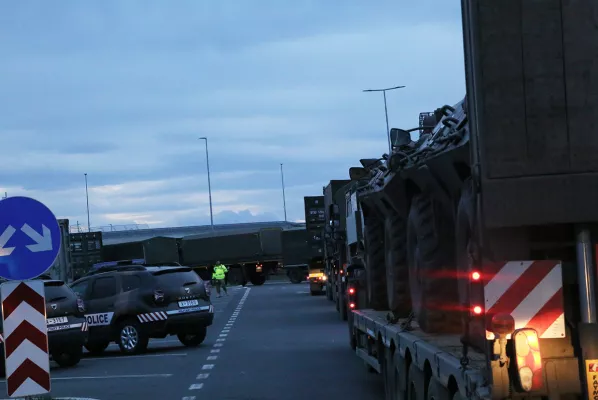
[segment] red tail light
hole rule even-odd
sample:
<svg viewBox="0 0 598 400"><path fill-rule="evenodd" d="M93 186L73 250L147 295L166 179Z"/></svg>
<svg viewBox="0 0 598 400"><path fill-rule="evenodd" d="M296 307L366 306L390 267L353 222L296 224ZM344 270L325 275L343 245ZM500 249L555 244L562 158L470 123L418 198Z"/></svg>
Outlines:
<svg viewBox="0 0 598 400"><path fill-rule="evenodd" d="M349 306L352 310L353 309L356 307L355 303L350 303Z"/></svg>
<svg viewBox="0 0 598 400"><path fill-rule="evenodd" d="M355 290L353 287L351 287L348 290L348 292L350 295L354 295L356 291Z"/></svg>
<svg viewBox="0 0 598 400"><path fill-rule="evenodd" d="M483 312L483 308L481 306L477 305L472 307L472 313L475 315L481 315Z"/></svg>
<svg viewBox="0 0 598 400"><path fill-rule="evenodd" d="M84 301L82 299L78 298L77 301L77 307L79 312L84 313L86 311Z"/></svg>
<svg viewBox="0 0 598 400"><path fill-rule="evenodd" d="M477 271L473 271L470 276L472 281L475 282L476 282L480 281L481 277L481 274Z"/></svg>
<svg viewBox="0 0 598 400"><path fill-rule="evenodd" d="M154 290L154 295L153 293L154 298L154 301L157 303L163 303L165 299L164 298L164 292L160 290Z"/></svg>

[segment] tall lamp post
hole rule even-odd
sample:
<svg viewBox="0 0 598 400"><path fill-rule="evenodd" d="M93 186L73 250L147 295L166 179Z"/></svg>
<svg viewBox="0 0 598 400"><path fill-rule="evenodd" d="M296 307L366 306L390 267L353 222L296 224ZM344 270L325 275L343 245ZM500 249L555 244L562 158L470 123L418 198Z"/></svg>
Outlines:
<svg viewBox="0 0 598 400"><path fill-rule="evenodd" d="M286 201L285 189L284 176L283 165L281 162L280 166L281 178L282 192L283 200L284 218L285 222L287 222L287 218Z"/></svg>
<svg viewBox="0 0 598 400"><path fill-rule="evenodd" d="M202 137L198 138L201 140L205 140L205 149L206 157L207 173L208 185L209 197L210 217L211 223L211 227L212 231L214 231L213 210L212 202L211 185L210 171L209 162L208 141L208 137Z"/></svg>
<svg viewBox="0 0 598 400"><path fill-rule="evenodd" d="M386 122L387 132L387 136L389 148L389 156L392 151L392 145L390 137L390 131L388 119L387 104L386 96L386 92L398 89L404 88L407 86L394 86L396 87L392 87L383 89L367 89L362 91L365 92L381 92L383 93L384 103Z"/></svg>
<svg viewBox="0 0 598 400"><path fill-rule="evenodd" d="M91 232L90 219L89 203L88 186L87 173L84 174L85 178L85 182L86 196L87 214L88 230L88 232Z"/></svg>

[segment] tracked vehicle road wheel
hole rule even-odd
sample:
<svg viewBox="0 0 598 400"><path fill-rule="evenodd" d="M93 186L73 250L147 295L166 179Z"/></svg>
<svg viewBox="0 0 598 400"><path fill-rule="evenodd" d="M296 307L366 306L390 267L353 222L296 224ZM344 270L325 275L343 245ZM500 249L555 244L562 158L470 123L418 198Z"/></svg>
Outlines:
<svg viewBox="0 0 598 400"><path fill-rule="evenodd" d="M454 229L450 219L443 215L436 202L429 196L419 194L413 197L408 219L407 232L407 258L409 269L409 285L413 311L421 328L427 333L459 333L461 329L461 319L458 310L457 272L454 266Z"/></svg>
<svg viewBox="0 0 598 400"><path fill-rule="evenodd" d="M389 215L385 220L385 237L384 241L385 247L386 278L388 305L394 316L398 318L407 317L411 311L411 299L409 289L409 269L407 263L407 239L406 218L397 214Z"/></svg>
<svg viewBox="0 0 598 400"><path fill-rule="evenodd" d="M384 238L384 226L382 220L371 217L367 217L365 223L365 227L364 231L366 252L366 266L367 286L368 306L376 310L383 310L387 309L386 278Z"/></svg>

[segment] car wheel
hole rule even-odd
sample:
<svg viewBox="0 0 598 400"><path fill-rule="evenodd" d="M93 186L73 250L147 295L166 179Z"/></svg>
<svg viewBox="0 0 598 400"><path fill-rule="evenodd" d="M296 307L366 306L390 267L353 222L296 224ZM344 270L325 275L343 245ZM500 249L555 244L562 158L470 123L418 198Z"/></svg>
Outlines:
<svg viewBox="0 0 598 400"><path fill-rule="evenodd" d="M72 349L52 354L53 359L59 366L64 368L68 367L72 367L78 364L81 360L83 351L82 352L82 347L78 347L80 348Z"/></svg>
<svg viewBox="0 0 598 400"><path fill-rule="evenodd" d="M129 354L135 354L143 352L147 349L149 339L145 333L141 329L140 324L136 321L131 319L123 322L120 326L117 342L122 353Z"/></svg>
<svg viewBox="0 0 598 400"><path fill-rule="evenodd" d="M207 333L207 329L203 328L200 332L194 333L181 333L177 335L180 342L184 345L188 347L196 347L200 345L205 340Z"/></svg>
<svg viewBox="0 0 598 400"><path fill-rule="evenodd" d="M109 342L104 342L100 343L94 342L96 343L89 343L85 344L85 348L93 355L99 355L105 351L109 344Z"/></svg>

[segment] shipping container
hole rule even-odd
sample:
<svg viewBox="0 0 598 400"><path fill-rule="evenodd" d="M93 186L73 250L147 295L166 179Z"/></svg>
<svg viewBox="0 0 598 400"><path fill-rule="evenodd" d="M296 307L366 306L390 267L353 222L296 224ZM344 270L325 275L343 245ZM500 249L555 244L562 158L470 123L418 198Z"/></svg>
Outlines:
<svg viewBox="0 0 598 400"><path fill-rule="evenodd" d="M263 228L259 231L261 247L261 252L263 257L268 258L280 259L282 255L282 228Z"/></svg>
<svg viewBox="0 0 598 400"><path fill-rule="evenodd" d="M73 282L73 273L71 261L71 256L70 235L69 230L70 228L68 219L58 219L59 228L61 233L61 243L59 253L55 261L47 272L53 279L61 280L67 282Z"/></svg>
<svg viewBox="0 0 598 400"><path fill-rule="evenodd" d="M259 233L246 233L242 234L211 237L198 237L194 236L181 238L181 245L182 263L186 265L195 266L199 266L212 264L219 260L224 264L237 263L247 263L259 261L261 256L261 243Z"/></svg>
<svg viewBox="0 0 598 400"><path fill-rule="evenodd" d="M103 242L102 231L96 232L79 232L70 234L70 241L71 257L74 279L75 279L84 275L92 269L93 265L102 261L102 252Z"/></svg>
<svg viewBox="0 0 598 400"><path fill-rule="evenodd" d="M317 228L322 229L324 228L326 221L325 207L324 200L324 196L304 196L305 217L306 227L308 230Z"/></svg>

